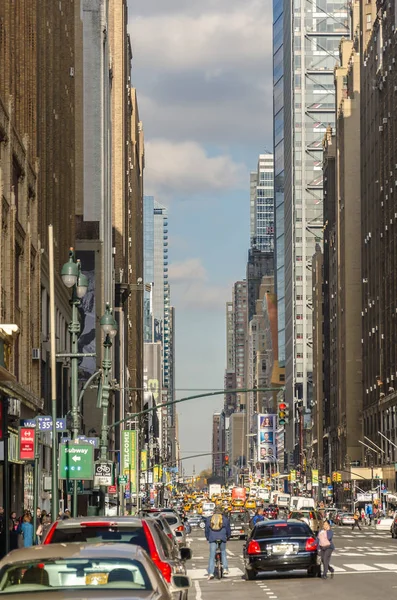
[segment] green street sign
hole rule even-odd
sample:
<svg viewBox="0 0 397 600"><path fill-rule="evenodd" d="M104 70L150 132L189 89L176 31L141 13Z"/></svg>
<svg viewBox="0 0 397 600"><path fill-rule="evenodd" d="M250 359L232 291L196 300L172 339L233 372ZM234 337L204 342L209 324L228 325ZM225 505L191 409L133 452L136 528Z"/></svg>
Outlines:
<svg viewBox="0 0 397 600"><path fill-rule="evenodd" d="M118 477L118 481L119 485L126 485L128 482L128 476L126 475L122 475Z"/></svg>
<svg viewBox="0 0 397 600"><path fill-rule="evenodd" d="M92 480L94 476L94 447L90 444L82 444L68 443L59 445L59 479L65 479Z"/></svg>
<svg viewBox="0 0 397 600"><path fill-rule="evenodd" d="M83 493L84 491L84 486L82 481L81 480L77 480L77 492L79 493ZM68 491L69 494L72 494L74 490L74 481L70 481L70 479L67 483Z"/></svg>

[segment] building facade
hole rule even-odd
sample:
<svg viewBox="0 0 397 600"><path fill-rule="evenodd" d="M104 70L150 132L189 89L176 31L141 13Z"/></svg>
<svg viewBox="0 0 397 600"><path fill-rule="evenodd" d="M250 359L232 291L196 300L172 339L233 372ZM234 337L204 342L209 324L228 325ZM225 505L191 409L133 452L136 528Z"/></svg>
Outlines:
<svg viewBox="0 0 397 600"><path fill-rule="evenodd" d="M212 423L213 423L212 430L212 476L224 477L224 465L225 443L225 417L223 412L218 413L214 413Z"/></svg>
<svg viewBox="0 0 397 600"><path fill-rule="evenodd" d="M396 72L395 68L396 52L395 44L387 41L395 38L396 8L394 4L384 5L361 4L361 27L363 43L361 51L361 84L360 88L361 110L361 209L362 221L361 244L362 270L362 330L363 434L379 445L386 452L385 457L373 453L373 461L378 462L386 457L393 463L397 457L395 447L379 435L379 431L396 444L397 412L397 394L395 390L397 375L397 358L395 341L397 334L396 311L396 239L395 226L397 213L395 171L397 160L396 138L397 124L395 109ZM363 453L363 460L371 459Z"/></svg>
<svg viewBox="0 0 397 600"><path fill-rule="evenodd" d="M273 252L274 248L274 172L273 155L269 153L259 155L257 170L250 173L250 246L258 249L264 252Z"/></svg>
<svg viewBox="0 0 397 600"><path fill-rule="evenodd" d="M335 123L335 106L333 88L333 72L338 59L338 48L341 37L349 35L349 22L347 4L344 0L317 7L308 0L302 0L293 6L286 2L282 6L277 4L274 14L274 54L273 71L275 84L274 93L275 102L274 133L276 216L276 261L279 287L284 274L284 293L280 292L280 337L285 340L286 400L294 416L294 402L301 402L305 412L310 409L312 398L312 259L316 244L322 242L323 210L322 141L327 125ZM299 462L300 448L292 418L286 430L286 444L291 464ZM284 354L282 340L280 356ZM282 142L283 153L278 146Z"/></svg>

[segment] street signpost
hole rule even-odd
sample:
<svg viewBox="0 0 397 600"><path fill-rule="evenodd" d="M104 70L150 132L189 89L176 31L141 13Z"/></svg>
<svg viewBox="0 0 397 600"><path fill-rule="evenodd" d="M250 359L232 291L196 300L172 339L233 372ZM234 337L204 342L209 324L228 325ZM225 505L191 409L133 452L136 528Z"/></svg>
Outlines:
<svg viewBox="0 0 397 600"><path fill-rule="evenodd" d="M117 494L117 486L115 485L110 485L112 486L108 486L108 493L109 495L113 495Z"/></svg>
<svg viewBox="0 0 397 600"><path fill-rule="evenodd" d="M36 418L38 422L38 427L40 431L52 431L52 416L40 416ZM66 423L66 419L60 418L56 418L56 429L60 432L67 431ZM20 424L25 427L34 428L36 427L36 419L21 419Z"/></svg>
<svg viewBox="0 0 397 600"><path fill-rule="evenodd" d="M68 444L61 444L59 447L59 478L63 479L92 480L94 476L94 449L91 444L81 443L78 444L70 443Z"/></svg>
<svg viewBox="0 0 397 600"><path fill-rule="evenodd" d="M128 476L131 483L131 489L132 493L136 493L136 451L137 453L136 444L136 430L123 430L122 435L121 467L121 474Z"/></svg>
<svg viewBox="0 0 397 600"><path fill-rule="evenodd" d="M128 480L128 476L126 475L121 475L118 477L118 481L119 485L127 485Z"/></svg>
<svg viewBox="0 0 397 600"><path fill-rule="evenodd" d="M84 488L83 481L77 480L77 490L79 494L85 493L84 492ZM68 481L67 484L68 492L69 494L73 494L74 488L74 481Z"/></svg>
<svg viewBox="0 0 397 600"><path fill-rule="evenodd" d="M94 487L105 486L111 486L113 483L113 463L109 461L99 461L94 464L95 469L94 480Z"/></svg>

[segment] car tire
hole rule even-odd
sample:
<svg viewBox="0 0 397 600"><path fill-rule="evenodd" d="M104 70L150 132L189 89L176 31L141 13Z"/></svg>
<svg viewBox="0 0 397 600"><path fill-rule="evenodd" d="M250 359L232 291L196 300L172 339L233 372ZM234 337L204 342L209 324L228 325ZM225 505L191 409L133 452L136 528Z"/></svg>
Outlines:
<svg viewBox="0 0 397 600"><path fill-rule="evenodd" d="M396 535L394 530L392 530L391 532L391 536L394 540L396 537Z"/></svg>
<svg viewBox="0 0 397 600"><path fill-rule="evenodd" d="M252 570L245 569L245 579L248 581L254 581L256 578L256 572Z"/></svg>

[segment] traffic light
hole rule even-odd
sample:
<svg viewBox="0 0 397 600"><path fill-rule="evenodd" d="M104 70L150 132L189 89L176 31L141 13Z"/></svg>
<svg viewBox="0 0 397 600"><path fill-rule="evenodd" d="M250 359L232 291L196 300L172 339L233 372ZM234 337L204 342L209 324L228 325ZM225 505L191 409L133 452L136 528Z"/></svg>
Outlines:
<svg viewBox="0 0 397 600"><path fill-rule="evenodd" d="M337 482L341 482L342 481L342 477L341 473L338 472L337 475Z"/></svg>
<svg viewBox="0 0 397 600"><path fill-rule="evenodd" d="M225 465L228 466L229 464L229 456L227 455L225 455Z"/></svg>
<svg viewBox="0 0 397 600"><path fill-rule="evenodd" d="M283 400L279 403L278 408L278 421L280 426L285 426L288 422L288 414L287 405Z"/></svg>

